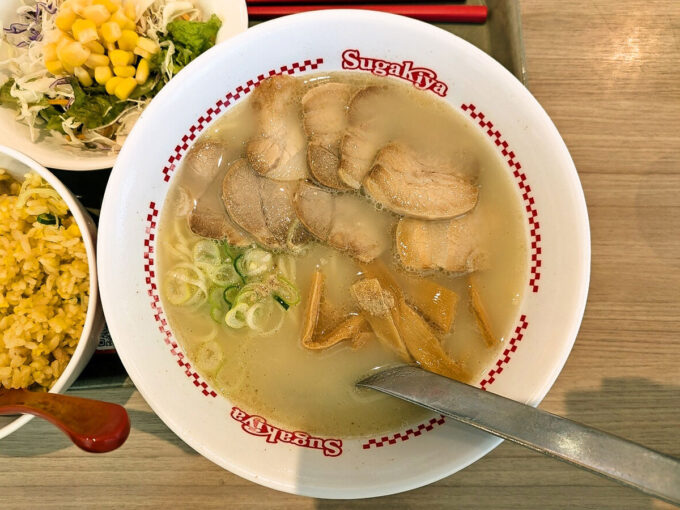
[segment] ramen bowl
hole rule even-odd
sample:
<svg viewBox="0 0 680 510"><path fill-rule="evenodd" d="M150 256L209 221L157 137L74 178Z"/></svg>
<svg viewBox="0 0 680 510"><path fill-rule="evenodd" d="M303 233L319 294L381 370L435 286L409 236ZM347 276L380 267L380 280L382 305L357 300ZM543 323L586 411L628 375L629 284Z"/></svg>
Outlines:
<svg viewBox="0 0 680 510"><path fill-rule="evenodd" d="M89 298L85 321L78 344L63 372L54 383L50 391L54 393L63 393L70 387L86 366L97 346L101 332L104 326L104 317L98 295L96 261L95 255L96 229L95 223L82 205L54 175L42 166L27 156L7 147L0 146L0 168L4 169L16 180L23 181L26 174L30 172L35 172L55 190L65 202L79 227L87 257L89 276ZM17 430L33 418L32 414L18 417L10 416L0 416L0 439Z"/></svg>
<svg viewBox="0 0 680 510"><path fill-rule="evenodd" d="M251 481L286 492L325 498L357 498L390 494L426 485L460 470L492 450L501 440L434 415L415 423L371 437L319 437L301 430L288 430L244 405L237 405L221 395L195 370L170 326L158 290L158 230L161 210L183 159L199 136L231 108L245 100L264 78L277 74L300 75L342 70L392 78L436 96L469 120L469 127L482 133L507 171L524 217L528 269L517 321L508 332L499 356L480 373L476 386L536 406L547 393L567 359L578 330L586 302L590 254L588 221L583 193L569 152L552 122L531 94L503 67L471 44L429 25L393 15L349 10L300 14L262 24L207 52L161 91L145 111L122 150L109 182L101 215L98 248L102 300L114 342L129 375L152 408L179 437L211 461Z"/></svg>

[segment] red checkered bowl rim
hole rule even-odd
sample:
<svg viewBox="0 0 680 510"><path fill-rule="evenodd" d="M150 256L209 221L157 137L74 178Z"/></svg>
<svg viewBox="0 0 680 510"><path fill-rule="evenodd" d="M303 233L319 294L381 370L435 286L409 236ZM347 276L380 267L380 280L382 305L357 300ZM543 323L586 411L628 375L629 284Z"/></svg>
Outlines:
<svg viewBox="0 0 680 510"><path fill-rule="evenodd" d="M225 80L224 91L195 111L197 115L185 124L181 135L174 134L158 146L149 139L154 117L164 118L163 111L186 95L185 91L211 75L210 60L238 61L241 53L262 39L278 33L294 39L293 33L325 24L329 27L365 25L389 34L400 33L405 38L429 38L431 44L443 46L456 54L478 63L490 77L500 83L531 112L547 143L554 145L579 213L579 287L575 292L573 317L553 358L538 370L542 381L527 391L511 381L518 376L506 371L527 329L531 331L532 315L522 312L507 349L479 383L485 389L495 382L494 391L535 405L541 400L552 384L567 357L579 326L587 292L589 251L587 219L583 197L573 164L555 128L533 97L502 67L475 48L447 33L408 19L383 14L351 11L331 13L311 13L264 24L240 36L223 48L216 48L201 58L170 84L146 110L122 153L112 175L102 213L99 249L102 294L114 340L131 377L154 410L182 438L206 457L244 477L280 490L322 497L359 497L393 493L426 484L465 467L498 444L496 439L478 436L447 423L439 417L387 436L345 442L353 453L360 449L374 458L412 453L409 445L418 444L442 446L454 434L480 446L468 451L466 441L455 443L460 454L453 462L437 461L434 470L428 463L413 476L403 476L391 483L378 483L372 487L339 487L331 483L282 480L243 467L238 460L225 459L213 451L178 418L177 413L157 401L157 391L148 381L126 338L132 332L116 312L116 302L122 297L110 291L116 266L107 237L115 233L115 226L123 220L116 213L116 202L131 196L134 183L125 167L134 165L131 155L143 145L146 152L154 152L154 181L148 194L154 200L129 204L141 220L144 242L144 272L134 285L152 300L146 311L153 312L160 337L174 357L175 368L168 364L167 371L181 369L208 400L219 401L209 387L192 369L174 340L165 318L160 316L153 272L153 232L167 185L177 164L199 131L219 114L230 100L237 100L269 73L332 69L323 63L324 56L343 51L343 45L327 50L322 44L296 52L278 49L280 53L292 53L299 58L274 54L267 66L267 59L239 80ZM528 144L514 144L522 141L514 127L506 137L506 128L513 123L502 117L497 108L486 111L486 97L473 95L453 104L488 134L513 174L526 209L531 256L528 300L535 299L542 285L542 236L532 179L540 181L542 176L535 171L527 179L523 166ZM426 61L428 52L421 49L414 53L419 62ZM245 416L237 412L233 407L232 418ZM130 249L142 248L141 242ZM438 70L447 65L438 63ZM457 77L450 84L456 87ZM418 441L405 441L418 437Z"/></svg>

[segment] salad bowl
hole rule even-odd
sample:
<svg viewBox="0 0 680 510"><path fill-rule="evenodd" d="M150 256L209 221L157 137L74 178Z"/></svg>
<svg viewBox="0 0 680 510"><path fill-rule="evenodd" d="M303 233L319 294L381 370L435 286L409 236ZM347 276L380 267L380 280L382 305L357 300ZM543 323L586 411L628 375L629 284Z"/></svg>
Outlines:
<svg viewBox="0 0 680 510"><path fill-rule="evenodd" d="M56 133L52 136L45 128L38 126L32 129L25 122L16 120L17 113L16 108L3 106L2 94L0 94L0 137L5 145L31 155L37 162L46 167L67 170L94 170L111 168L116 160L118 150L103 145L90 148L69 144L62 134ZM0 4L0 23L4 28L5 39L0 39L0 86L13 76L17 76L16 71L10 71L10 63L8 59L15 51L7 37L12 31L12 25L21 31L22 26L13 24L27 21L18 11L24 5L30 6L41 18L42 26L49 26L49 21L43 20L55 15L56 5L61 3L53 0L41 1L3 0ZM247 29L248 21L245 0L192 0L204 19L215 13L222 23L215 42L220 43ZM34 87L38 94L43 94L47 89L56 87L60 80L46 72L38 72L45 67L42 64L44 58L39 47L31 50L26 61L21 61L17 64L21 69L18 73L37 73L42 78L40 87ZM141 7L153 4L153 0L138 0ZM41 38L43 34L31 33L29 28L27 38ZM134 118L123 128L126 134L134 122ZM22 40L15 35L14 44L22 44ZM91 101L85 97L85 102Z"/></svg>

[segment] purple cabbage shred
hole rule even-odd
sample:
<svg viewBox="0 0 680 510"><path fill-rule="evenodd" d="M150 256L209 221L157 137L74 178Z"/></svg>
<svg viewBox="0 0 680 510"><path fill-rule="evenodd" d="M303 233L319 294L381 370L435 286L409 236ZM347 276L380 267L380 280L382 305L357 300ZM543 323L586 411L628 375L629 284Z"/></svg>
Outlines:
<svg viewBox="0 0 680 510"><path fill-rule="evenodd" d="M19 23L11 23L8 28L4 28L4 31L10 34L19 34L24 32L29 28L29 24Z"/></svg>

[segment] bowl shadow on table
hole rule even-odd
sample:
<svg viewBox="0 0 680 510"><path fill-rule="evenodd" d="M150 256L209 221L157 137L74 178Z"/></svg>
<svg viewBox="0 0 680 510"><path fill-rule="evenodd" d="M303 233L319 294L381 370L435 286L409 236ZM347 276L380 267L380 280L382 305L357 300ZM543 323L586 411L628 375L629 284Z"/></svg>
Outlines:
<svg viewBox="0 0 680 510"><path fill-rule="evenodd" d="M680 444L677 440L677 432L680 428L680 386L662 384L639 378L603 378L600 388L568 392L565 399L567 417L625 438L673 456L680 456ZM498 452L490 454L494 460L482 459L479 466L467 468L481 475L484 468L481 464L485 462L496 462L499 468L513 466L518 456L536 456L535 462L541 462L544 469L536 469L522 474L522 488L530 487L522 492L528 506L545 504L544 508L615 508L623 499L631 503L627 508L658 510L673 507L656 499L578 469L512 445L506 448L515 450L509 454ZM423 501L428 501L428 508L451 508L452 501L475 503L465 508L491 508L510 504L517 490L515 475L508 481L502 476L485 477L491 484L485 489L472 485L467 472L460 472L434 484L404 493L372 499L350 500L315 500L315 508L319 510L362 508L396 508L400 509L423 508ZM563 484L563 490L553 490ZM474 498L469 498L474 490Z"/></svg>
<svg viewBox="0 0 680 510"><path fill-rule="evenodd" d="M0 458L15 457L31 457L49 454L72 447L72 443L61 430L41 419L36 418L14 433L0 441ZM195 451L180 439L152 412L126 409L131 423L131 436L139 432L153 435L177 447L187 454L198 455ZM104 389L69 391L69 395L98 399L126 406L136 390L133 386L109 390ZM127 448L125 443L120 449Z"/></svg>

